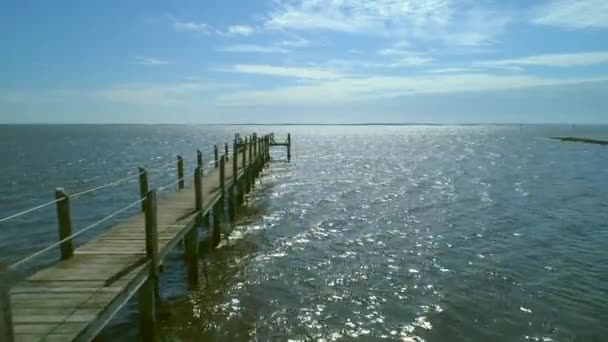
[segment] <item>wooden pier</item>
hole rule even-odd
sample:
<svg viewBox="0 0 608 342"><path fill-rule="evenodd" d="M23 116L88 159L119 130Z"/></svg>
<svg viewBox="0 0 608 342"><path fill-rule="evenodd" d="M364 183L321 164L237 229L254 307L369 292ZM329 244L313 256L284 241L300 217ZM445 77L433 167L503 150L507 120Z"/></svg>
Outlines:
<svg viewBox="0 0 608 342"><path fill-rule="evenodd" d="M176 190L163 198L158 197L156 189L149 188L146 168L139 169L140 199L122 210L137 207L142 212L117 224L84 244L74 248L73 238L94 224L73 234L70 213L70 196L62 189L57 189L55 202L57 206L59 241L50 247L60 249L61 260L49 267L38 271L8 288L0 281L0 342L56 341L92 341L132 296L137 296L140 320L140 335L144 341L157 341L156 305L159 299L158 278L162 268L162 261L173 248L183 241L189 283L195 287L198 280L199 227L206 226L211 228L211 242L214 247L219 244L221 237L221 219L227 216L231 222L236 220L238 207L243 203L245 194L252 189L256 179L270 159L270 147L277 145L286 146L291 159L291 135L285 143L275 141L273 133L259 138L255 134L242 140L237 134L233 142L232 154L229 156L229 146L225 143L222 155L217 145L214 149L214 169L204 174L202 153L197 151L197 167L193 175L184 175L184 159L178 156ZM48 248L10 266L17 267L49 249ZM186 186L186 177L193 177L192 185Z"/></svg>

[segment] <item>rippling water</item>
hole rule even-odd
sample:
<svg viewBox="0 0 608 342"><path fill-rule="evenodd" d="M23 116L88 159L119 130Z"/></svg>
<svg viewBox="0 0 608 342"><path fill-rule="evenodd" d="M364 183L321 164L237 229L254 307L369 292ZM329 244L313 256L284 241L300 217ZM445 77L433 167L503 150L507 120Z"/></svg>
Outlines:
<svg viewBox="0 0 608 342"><path fill-rule="evenodd" d="M569 134L570 126L495 127L491 126L382 126L362 127L330 126L267 127L167 126L0 126L1 159L0 217L50 199L55 185L74 192L132 173L140 163L153 167L171 162L177 153L188 153L191 168L196 147L209 152L211 144L230 140L234 131L276 132L276 137L290 131L294 139L292 163L282 162L284 150L273 151L275 160L262 177L243 215L222 247L201 257L200 288L188 290L179 247L169 257L162 278L161 335L168 341L215 340L219 341L316 340L487 341L604 341L608 332L608 151L604 146L549 141L548 136ZM10 263L56 239L53 207L8 223L0 223L0 260ZM133 182L74 202L75 227L82 227L137 198L137 184ZM102 334L114 340L129 340L138 335L136 303L131 303ZM608 126L577 127L578 135L608 138ZM174 166L164 166L151 178L156 185L175 179ZM29 266L30 270L40 266L44 260Z"/></svg>

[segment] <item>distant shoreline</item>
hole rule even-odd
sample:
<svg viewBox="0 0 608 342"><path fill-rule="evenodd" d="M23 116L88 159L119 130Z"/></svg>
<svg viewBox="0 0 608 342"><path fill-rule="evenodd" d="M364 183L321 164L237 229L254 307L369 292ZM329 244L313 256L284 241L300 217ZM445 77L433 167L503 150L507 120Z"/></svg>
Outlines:
<svg viewBox="0 0 608 342"><path fill-rule="evenodd" d="M571 126L571 123L528 123L524 124L516 123L389 123L377 123L371 122L369 123L0 123L0 126L111 126L115 125L128 126L191 126L509 126L521 127L530 126L562 126L566 125ZM584 124L575 124L578 126L608 126L608 123L586 123Z"/></svg>

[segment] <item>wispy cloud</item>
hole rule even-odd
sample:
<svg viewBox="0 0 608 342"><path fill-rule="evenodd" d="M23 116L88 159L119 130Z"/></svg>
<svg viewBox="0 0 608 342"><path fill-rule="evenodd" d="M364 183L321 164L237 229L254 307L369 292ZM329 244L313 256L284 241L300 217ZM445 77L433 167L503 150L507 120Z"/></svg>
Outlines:
<svg viewBox="0 0 608 342"><path fill-rule="evenodd" d="M279 46L269 45L269 46L250 44L237 44L235 45L228 45L220 47L216 50L219 52L232 53L262 53L266 54L275 53L281 53L283 54L291 51L287 49Z"/></svg>
<svg viewBox="0 0 608 342"><path fill-rule="evenodd" d="M497 60L485 61L477 62L476 65L487 66L505 67L514 66L536 66L559 67L569 67L590 65L604 63L608 63L608 52L582 52L578 53L535 55L521 58Z"/></svg>
<svg viewBox="0 0 608 342"><path fill-rule="evenodd" d="M207 34L215 31L211 26L203 22L199 22L182 20L172 16L168 16L172 24L173 30L180 32L194 32L203 33Z"/></svg>
<svg viewBox="0 0 608 342"><path fill-rule="evenodd" d="M578 84L588 82L608 81L608 77L584 78L556 78L519 75L497 75L476 73L474 74L434 75L404 77L382 76L374 76L328 80L313 84L299 85L262 90L245 90L222 95L218 99L218 103L227 106L243 105L252 106L281 106L298 104L315 105L322 105L351 102L413 94L432 94L521 89L533 87Z"/></svg>
<svg viewBox="0 0 608 342"><path fill-rule="evenodd" d="M166 65L171 63L168 61L155 58L147 57L135 56L137 57L133 57L133 62L131 63L135 64L147 66L153 66Z"/></svg>
<svg viewBox="0 0 608 342"><path fill-rule="evenodd" d="M428 40L436 40L448 45L478 46L494 41L495 37L503 32L503 28L509 23L508 17L501 12L487 9L481 3L465 2L454 0L427 0L411 1L379 0L371 2L367 0L320 1L316 0L276 0L272 9L265 22L265 27L270 29L293 30L323 30L366 35L380 35L397 39L398 48L408 47L409 43L404 37Z"/></svg>
<svg viewBox="0 0 608 342"><path fill-rule="evenodd" d="M143 105L157 104L162 105L179 105L191 103L194 98L201 98L227 91L229 89L238 89L244 85L237 83L221 82L210 80L192 80L190 81L164 82L162 83L132 83L118 84L92 91L89 95L96 99L110 102L136 104Z"/></svg>
<svg viewBox="0 0 608 342"><path fill-rule="evenodd" d="M537 7L533 10L533 18L532 22L537 24L561 27L569 29L604 28L608 28L608 1L604 0L554 0Z"/></svg>
<svg viewBox="0 0 608 342"><path fill-rule="evenodd" d="M473 70L472 68L452 67L449 67L445 68L439 68L427 70L426 72L430 73L439 74L462 73L464 73L469 72Z"/></svg>
<svg viewBox="0 0 608 342"><path fill-rule="evenodd" d="M246 25L232 25L234 26L229 26L227 30L227 34L232 35L237 35L248 36L252 35L255 31L253 27Z"/></svg>
<svg viewBox="0 0 608 342"><path fill-rule="evenodd" d="M296 37L288 40L284 40L280 42L280 45L291 48L299 48L306 47L310 45L310 41L302 38L300 37Z"/></svg>
<svg viewBox="0 0 608 342"><path fill-rule="evenodd" d="M322 80L337 79L345 76L344 75L334 70L310 67L289 67L266 65L246 65L238 64L240 65L235 65L225 71L240 73L261 75L281 77L295 78L313 80Z"/></svg>

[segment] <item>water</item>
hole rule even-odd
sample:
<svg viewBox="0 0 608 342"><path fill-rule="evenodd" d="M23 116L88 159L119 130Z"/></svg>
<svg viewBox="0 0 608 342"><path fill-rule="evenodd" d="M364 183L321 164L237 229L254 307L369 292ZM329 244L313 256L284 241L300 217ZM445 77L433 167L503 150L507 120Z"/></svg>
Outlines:
<svg viewBox="0 0 608 342"><path fill-rule="evenodd" d="M159 316L162 337L167 341L333 340L466 341L603 341L608 334L608 181L608 150L604 146L549 141L548 136L570 134L571 126L539 126L509 127L479 126L267 127L173 126L0 126L0 199L0 218L51 198L55 186L64 186L70 193L135 173L140 162L152 168L172 163L177 153L183 153L190 168L198 147L209 153L212 144L230 140L234 132L276 132L277 137L291 131L294 142L292 163L283 163L284 150L273 151L276 160L262 177L244 215L220 249L203 256L200 288L191 291L187 289L180 247L169 256L161 281L163 300ZM53 207L0 225L0 260L7 264L56 240ZM81 227L138 198L137 185L136 180L73 202L74 227ZM111 340L128 341L138 336L136 303L132 301L101 334ZM152 175L152 185L175 180L175 166L169 164ZM608 138L607 126L577 126L577 135ZM48 256L27 267L31 270L50 261Z"/></svg>

